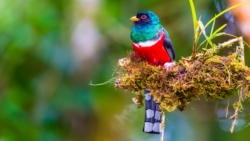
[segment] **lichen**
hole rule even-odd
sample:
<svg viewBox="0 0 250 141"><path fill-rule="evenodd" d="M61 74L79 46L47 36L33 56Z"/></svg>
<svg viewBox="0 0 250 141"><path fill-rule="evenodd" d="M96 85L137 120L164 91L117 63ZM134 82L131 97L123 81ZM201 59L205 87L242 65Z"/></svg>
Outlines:
<svg viewBox="0 0 250 141"><path fill-rule="evenodd" d="M123 64L119 66L118 76L115 82L115 87L131 91L137 95L140 108L142 105L143 95L141 95L142 90L146 89L150 91L156 102L160 103L160 107L163 111L165 109L170 112L178 108L180 111L184 110L186 106L195 100L199 100L201 96L203 96L208 99L225 99L236 94L237 90L243 86L246 98L250 98L250 68L247 67L236 53L232 53L227 56L210 55L197 55L196 59L191 59L191 57L181 59L172 67L167 70L161 66L153 66L139 58L135 57L133 52L130 52L127 57L123 60Z"/></svg>

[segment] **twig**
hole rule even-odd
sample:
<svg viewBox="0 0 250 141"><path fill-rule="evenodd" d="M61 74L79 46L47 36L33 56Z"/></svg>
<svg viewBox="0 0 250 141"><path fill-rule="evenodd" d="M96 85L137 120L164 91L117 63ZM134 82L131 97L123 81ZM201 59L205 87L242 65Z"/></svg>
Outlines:
<svg viewBox="0 0 250 141"><path fill-rule="evenodd" d="M224 35L235 38L239 38L237 36L230 34L225 33ZM250 46L247 42L243 40L244 45L250 48Z"/></svg>
<svg viewBox="0 0 250 141"><path fill-rule="evenodd" d="M232 126L231 124L230 132L233 133L236 122L238 117L238 114L240 107L239 105L238 107L236 107L234 114L235 115L233 115L229 118L230 119L228 120L233 119ZM238 99L238 103L240 103L242 98L243 90L243 88L241 88L240 93Z"/></svg>
<svg viewBox="0 0 250 141"><path fill-rule="evenodd" d="M109 83L113 83L116 79L116 77L114 77L109 80L105 82L96 84L93 84L91 80L89 84L89 85L94 86L99 86L104 85Z"/></svg>
<svg viewBox="0 0 250 141"><path fill-rule="evenodd" d="M161 125L162 131L160 132L162 132L160 141L164 141L164 137L165 123L165 112L163 112L162 117Z"/></svg>
<svg viewBox="0 0 250 141"><path fill-rule="evenodd" d="M212 48L213 49L208 49L202 53L195 54L196 56L194 57L197 57L201 55L203 55L204 57L205 54L210 55L215 53L219 50L227 46L231 45L236 42L239 41L237 42L242 42L243 45L243 39L241 38L243 37L239 37L239 38L230 39L230 40L220 44L217 44L219 45ZM243 46L243 50L244 50L244 46ZM243 55L244 57L244 54Z"/></svg>
<svg viewBox="0 0 250 141"><path fill-rule="evenodd" d="M228 103L226 109L225 107L226 117L227 119L228 113L229 104L229 100L228 98Z"/></svg>
<svg viewBox="0 0 250 141"><path fill-rule="evenodd" d="M218 48L222 48L226 46L230 45L235 42L240 41L240 40L241 37L241 39L242 41L242 37L241 36L240 38L238 38L232 39L228 41L218 45Z"/></svg>
<svg viewBox="0 0 250 141"><path fill-rule="evenodd" d="M241 37L238 38L239 43L240 47L239 45L239 49L237 53L240 55L243 62L245 65L245 61L244 50L243 38Z"/></svg>
<svg viewBox="0 0 250 141"><path fill-rule="evenodd" d="M239 43L240 47L239 45L239 48L237 48L236 53L240 55L241 57L241 61L242 59L243 64L245 64L244 47L243 41L242 37L238 37L240 38L236 38L235 40L237 39ZM241 106L237 106L235 110L234 116L233 114L229 119L233 119L232 126L231 124L230 132L233 133L236 122L238 117L238 113L240 109ZM240 91L238 99L238 103L241 103L242 98L243 94L243 88L241 88Z"/></svg>

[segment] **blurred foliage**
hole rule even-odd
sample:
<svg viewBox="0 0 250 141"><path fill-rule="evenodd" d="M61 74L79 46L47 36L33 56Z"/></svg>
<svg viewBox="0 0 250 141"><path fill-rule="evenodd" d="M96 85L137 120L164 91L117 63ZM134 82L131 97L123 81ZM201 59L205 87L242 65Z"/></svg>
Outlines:
<svg viewBox="0 0 250 141"><path fill-rule="evenodd" d="M182 56L190 55L193 35L191 12L187 1L180 2L168 0L150 1L130 0L126 1L104 0L79 0L75 1L57 0L45 0L41 1L29 0L22 1L10 0L0 0L0 77L0 140L7 141L31 141L42 140L46 141L77 140L95 141L138 140L159 140L158 136L147 135L141 132L143 120L143 109L137 110L135 105L131 105L132 95L116 89L110 84L104 86L94 87L87 85L91 80L96 83L105 81L112 77L112 73L118 59L126 56L126 51L131 49L131 43L129 35L132 24L128 19L141 10L152 10L159 16L163 24L168 30L177 52L177 60ZM244 138L249 128L245 129L243 133L229 135L220 131L212 116L203 117L191 110L187 110L184 114L176 113L169 115L169 124L169 138L175 140L180 139L178 131L190 130L184 134L191 140L195 139L200 141L217 140L228 140ZM78 22L85 19L91 22L100 37L100 43L92 47L97 49L88 61L78 62L73 47L72 35ZM194 1L198 12L206 23L217 11L212 0ZM211 106L204 111L213 115L215 107ZM87 8L93 5L94 12ZM201 113L204 108L197 108ZM86 48L85 52L93 48ZM181 129L171 125L178 125ZM217 26L222 25L218 21ZM83 31L80 33L90 34ZM225 22L222 17L221 22Z"/></svg>

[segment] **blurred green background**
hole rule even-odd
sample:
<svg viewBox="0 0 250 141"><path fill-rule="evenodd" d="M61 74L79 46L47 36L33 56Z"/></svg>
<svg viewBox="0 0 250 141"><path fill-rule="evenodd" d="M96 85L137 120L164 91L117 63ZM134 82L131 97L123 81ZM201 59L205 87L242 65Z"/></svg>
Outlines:
<svg viewBox="0 0 250 141"><path fill-rule="evenodd" d="M176 51L177 61L182 56L190 56L193 38L193 27L190 7L188 1L159 0L129 0L125 1L109 0L45 0L41 1L31 0L0 0L0 104L0 141L151 141L159 140L160 135L149 135L142 132L144 113L144 108L138 109L132 101L133 94L119 89L115 89L112 83L101 86L90 86L89 83L102 83L115 76L114 72L119 58L127 56L127 51L132 49L129 33L133 25L129 19L141 10L150 10L155 12L160 18L164 26L169 32ZM202 99L189 106L184 112L176 111L172 113L167 113L165 140L178 141L223 141L248 140L250 127L245 128L250 119L249 114L250 112L245 103L245 111L241 113L234 134L229 133L231 122L226 119L224 110L228 101L206 101ZM198 15L204 23L226 6L222 1L205 0L200 1L194 0ZM225 16L216 21L216 28L225 23L230 25L225 30L230 34L241 35L234 21ZM221 38L218 42L225 41L229 38ZM233 115L233 110L230 106L229 114ZM231 98L230 103L238 100ZM249 50L246 50L246 55L249 55ZM250 59L246 58L247 65Z"/></svg>

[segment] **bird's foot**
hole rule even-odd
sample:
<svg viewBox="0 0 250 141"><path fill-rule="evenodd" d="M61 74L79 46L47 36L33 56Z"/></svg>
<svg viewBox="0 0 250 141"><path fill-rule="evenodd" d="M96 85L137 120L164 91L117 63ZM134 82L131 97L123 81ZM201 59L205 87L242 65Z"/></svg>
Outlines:
<svg viewBox="0 0 250 141"><path fill-rule="evenodd" d="M121 58L123 59L119 59L118 64L118 65L122 67L129 63L129 60L126 58Z"/></svg>
<svg viewBox="0 0 250 141"><path fill-rule="evenodd" d="M172 67L176 65L176 63L174 62L167 62L164 64L164 68L167 70L168 70Z"/></svg>
<svg viewBox="0 0 250 141"><path fill-rule="evenodd" d="M133 100L132 101L136 104L138 105L139 104L139 100L135 97L131 99Z"/></svg>

